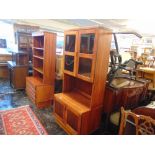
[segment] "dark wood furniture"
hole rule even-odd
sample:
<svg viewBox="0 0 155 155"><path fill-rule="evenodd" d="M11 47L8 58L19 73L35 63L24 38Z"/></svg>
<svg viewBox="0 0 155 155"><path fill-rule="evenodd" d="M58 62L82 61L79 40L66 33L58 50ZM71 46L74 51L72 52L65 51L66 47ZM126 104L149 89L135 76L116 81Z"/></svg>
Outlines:
<svg viewBox="0 0 155 155"><path fill-rule="evenodd" d="M63 88L63 92L54 95L54 115L57 123L69 134L89 134L98 129L100 123L103 105L104 92L108 66L109 53L110 49L111 37L112 33L108 30L100 27L95 27L93 28L86 28L70 30L65 32L64 62Z"/></svg>
<svg viewBox="0 0 155 155"><path fill-rule="evenodd" d="M10 77L10 85L15 89L25 89L26 85L26 77L28 74L28 65L17 65L16 62L12 61L8 61L8 66Z"/></svg>
<svg viewBox="0 0 155 155"><path fill-rule="evenodd" d="M32 101L34 103L35 103L38 108L42 108L51 105L51 101L53 100L54 92L55 71L55 65L56 45L56 35L55 33L43 32L34 32L36 33L32 33L33 39L33 47L32 45L33 51L33 76L31 77L27 77L26 80L26 90L27 94Z"/></svg>
<svg viewBox="0 0 155 155"><path fill-rule="evenodd" d="M146 92L148 85L147 83L133 80L126 78L115 78L110 85L107 83L105 91L104 103L103 108L103 112L107 114L108 115L113 112L115 111L119 111L122 105L125 109L133 109L139 106L139 105L143 98L146 94Z"/></svg>
<svg viewBox="0 0 155 155"><path fill-rule="evenodd" d="M155 119L155 101L151 101L148 105L145 106L141 106L134 109L131 111L139 115L144 115L149 116L154 119Z"/></svg>
<svg viewBox="0 0 155 155"><path fill-rule="evenodd" d="M28 70L29 62L28 53L23 51L11 51L12 55L12 61L8 61L8 66L10 77L9 75L10 79L10 85L15 89L25 89L26 85L26 76L28 76Z"/></svg>
<svg viewBox="0 0 155 155"><path fill-rule="evenodd" d="M13 51L11 52L12 54L12 60L15 64L21 66L19 65L24 65L28 66L29 64L29 60L28 53L24 51L16 51L18 52Z"/></svg>
<svg viewBox="0 0 155 155"><path fill-rule="evenodd" d="M29 61L32 61L32 34L33 32L37 32L39 29L39 27L37 26L24 25L18 24L14 24L15 43L16 43L18 47L18 51L24 51L28 53Z"/></svg>
<svg viewBox="0 0 155 155"><path fill-rule="evenodd" d="M32 34L31 33L17 32L16 33L16 42L18 46L18 51L23 51L27 52L29 59L29 61L32 61Z"/></svg>

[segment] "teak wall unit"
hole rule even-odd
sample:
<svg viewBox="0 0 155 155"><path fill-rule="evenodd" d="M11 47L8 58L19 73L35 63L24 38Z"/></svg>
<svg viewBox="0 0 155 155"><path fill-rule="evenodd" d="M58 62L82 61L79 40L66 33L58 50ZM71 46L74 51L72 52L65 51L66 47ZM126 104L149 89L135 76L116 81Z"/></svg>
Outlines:
<svg viewBox="0 0 155 155"><path fill-rule="evenodd" d="M34 103L35 103L38 108L42 108L50 105L54 95L54 91L55 71L55 66L56 46L56 35L55 33L43 32L35 32L37 33L32 33L33 41L33 48L32 46L33 52L33 76L31 77L27 77L26 82L26 91L29 97L32 101Z"/></svg>
<svg viewBox="0 0 155 155"><path fill-rule="evenodd" d="M109 54L111 42L111 31L100 27L92 28L78 29L65 32L64 62L64 73L63 92L54 95L54 113L57 123L69 134L89 134L96 130L99 127L101 118L103 104L104 94L106 79L108 68Z"/></svg>

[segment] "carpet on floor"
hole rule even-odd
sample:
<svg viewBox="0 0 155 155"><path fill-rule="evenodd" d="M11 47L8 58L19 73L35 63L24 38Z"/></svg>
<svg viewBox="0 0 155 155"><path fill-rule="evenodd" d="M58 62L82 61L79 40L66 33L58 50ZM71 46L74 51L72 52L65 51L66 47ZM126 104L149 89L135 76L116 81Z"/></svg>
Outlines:
<svg viewBox="0 0 155 155"><path fill-rule="evenodd" d="M3 135L47 135L47 133L46 131L38 119L33 112L29 106L30 105L25 105L27 106L22 106L20 107L7 110L4 110L0 111L0 134Z"/></svg>

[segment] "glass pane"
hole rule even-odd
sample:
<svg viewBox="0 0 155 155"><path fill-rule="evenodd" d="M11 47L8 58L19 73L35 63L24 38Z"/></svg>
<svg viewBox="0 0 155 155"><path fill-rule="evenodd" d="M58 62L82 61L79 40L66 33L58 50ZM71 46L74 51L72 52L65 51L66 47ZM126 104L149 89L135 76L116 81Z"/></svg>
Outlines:
<svg viewBox="0 0 155 155"><path fill-rule="evenodd" d="M91 76L92 60L91 59L83 58L79 58L79 67L78 74L80 74L84 76L89 77Z"/></svg>
<svg viewBox="0 0 155 155"><path fill-rule="evenodd" d="M72 56L65 55L65 70L67 70L73 72L74 68L74 57Z"/></svg>
<svg viewBox="0 0 155 155"><path fill-rule="evenodd" d="M83 53L92 54L93 52L94 44L95 34L82 34L81 37L80 52Z"/></svg>
<svg viewBox="0 0 155 155"><path fill-rule="evenodd" d="M75 50L75 44L76 36L74 35L68 35L66 36L65 47L65 51L74 52Z"/></svg>

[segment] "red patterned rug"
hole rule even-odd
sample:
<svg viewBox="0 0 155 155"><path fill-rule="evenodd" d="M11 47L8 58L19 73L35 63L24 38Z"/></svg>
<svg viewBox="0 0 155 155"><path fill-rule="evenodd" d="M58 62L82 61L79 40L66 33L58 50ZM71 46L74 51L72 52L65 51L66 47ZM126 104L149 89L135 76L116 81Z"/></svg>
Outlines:
<svg viewBox="0 0 155 155"><path fill-rule="evenodd" d="M20 107L8 110L0 111L0 134L13 135L47 135L47 133L44 128L41 124L40 122L35 115L29 106L23 106L21 107Z"/></svg>

